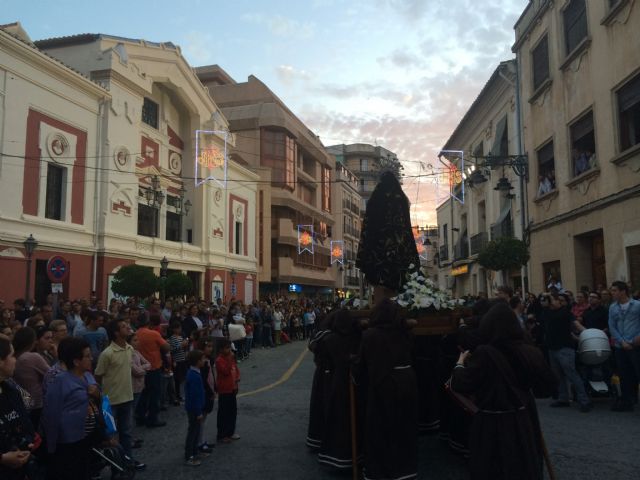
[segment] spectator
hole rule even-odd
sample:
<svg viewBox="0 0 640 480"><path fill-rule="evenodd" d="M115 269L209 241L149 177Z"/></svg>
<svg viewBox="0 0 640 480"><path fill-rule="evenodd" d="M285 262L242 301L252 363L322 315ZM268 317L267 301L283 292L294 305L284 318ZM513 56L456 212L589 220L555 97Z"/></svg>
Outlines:
<svg viewBox="0 0 640 480"><path fill-rule="evenodd" d="M511 301L510 300L513 296L513 289L507 285L501 285L496 288L495 296L498 298L505 300L507 302Z"/></svg>
<svg viewBox="0 0 640 480"><path fill-rule="evenodd" d="M129 325L123 320L111 320L107 325L108 336L111 341L108 347L106 347L99 357L95 371L96 380L102 385L103 391L109 398L118 433L120 443L126 456L134 463L136 470L142 470L147 466L133 459L132 423L133 409L132 363L133 347L126 342L130 332Z"/></svg>
<svg viewBox="0 0 640 480"><path fill-rule="evenodd" d="M82 338L89 343L94 363L94 367L98 360L101 353L107 346L109 342L109 337L104 327L105 319L108 318L103 312L98 310L99 311L88 311L87 316L86 331L81 334Z"/></svg>
<svg viewBox="0 0 640 480"><path fill-rule="evenodd" d="M609 333L608 322L608 311L601 304L601 295L596 291L589 293L588 297L589 307L582 313L582 321L579 320L574 324L579 333L586 329L596 328L604 331L608 334Z"/></svg>
<svg viewBox="0 0 640 480"><path fill-rule="evenodd" d="M178 320L170 324L171 335L168 340L172 362L173 374L177 402L182 401L182 384L186 377L186 374L188 367L186 360L187 349L189 344L188 339L184 339L181 334L182 328Z"/></svg>
<svg viewBox="0 0 640 480"><path fill-rule="evenodd" d="M238 385L240 378L240 374L233 354L231 350L231 342L225 339L219 343L220 352L217 357L215 363L217 382L218 397L217 428L218 429L217 438L218 442L229 443L241 437L235 432L237 413L237 399Z"/></svg>
<svg viewBox="0 0 640 480"><path fill-rule="evenodd" d="M205 392L205 403L202 411L203 417L200 424L200 429L197 446L200 452L209 453L214 444L211 444L204 439L204 433L207 417L213 411L214 405L216 387L214 375L214 368L212 364L214 345L213 340L210 336L209 338L201 338L198 342L198 350L202 351L204 355L204 360L200 370Z"/></svg>
<svg viewBox="0 0 640 480"><path fill-rule="evenodd" d="M147 373L151 368L151 364L142 356L138 350L138 339L136 333L132 333L129 338L129 344L133 347L132 358L132 373L131 371L132 379L133 401L133 409L135 413L139 399L144 388L144 379Z"/></svg>
<svg viewBox="0 0 640 480"><path fill-rule="evenodd" d="M276 306L272 315L273 321L273 326L276 346L279 346L281 343L281 335L283 319L284 318L280 306Z"/></svg>
<svg viewBox="0 0 640 480"><path fill-rule="evenodd" d="M53 340L53 332L47 327L40 327L36 329L36 342L35 351L43 357L49 366L53 366L57 360L57 355L55 352L55 346Z"/></svg>
<svg viewBox="0 0 640 480"><path fill-rule="evenodd" d="M190 338L193 331L199 330L203 328L202 320L198 316L198 307L195 303L189 307L189 315L184 319L182 327L183 331L183 336L186 338Z"/></svg>
<svg viewBox="0 0 640 480"><path fill-rule="evenodd" d="M36 332L32 329L28 327L23 327L15 335L13 341L13 347L15 352L16 362L14 377L15 381L31 395L32 399L32 404L30 410L30 415L33 426L37 431L39 424L43 406L43 394L42 385L44 377L50 367L43 357L34 350L36 343Z"/></svg>
<svg viewBox="0 0 640 480"><path fill-rule="evenodd" d="M512 310L516 316L521 327L524 329L526 320L525 308L524 304L519 296L514 296L509 299L509 305Z"/></svg>
<svg viewBox="0 0 640 480"><path fill-rule="evenodd" d="M261 324L262 328L262 344L263 348L271 347L273 348L275 346L273 342L272 335L272 325L273 321L271 307L265 306L262 310L262 320Z"/></svg>
<svg viewBox="0 0 640 480"><path fill-rule="evenodd" d="M592 408L592 404L587 394L583 383L576 369L576 357L571 332L573 317L568 309L564 308L559 294L550 294L550 304L545 316L545 341L549 354L550 364L559 381L559 398L550 405L554 407L570 407L568 381L574 386L581 413L588 413Z"/></svg>
<svg viewBox="0 0 640 480"><path fill-rule="evenodd" d="M539 175L538 178L539 184L537 193L537 197L540 197L552 191L553 187L551 182L547 176L543 175Z"/></svg>
<svg viewBox="0 0 640 480"><path fill-rule="evenodd" d="M136 418L138 424L144 424L150 428L166 426L166 422L159 420L159 416L161 397L162 371L162 356L169 352L169 345L162 337L160 333L150 328L159 326L161 319L159 314L155 314L150 317L149 323L142 314L139 319L139 323L140 327L137 332L138 342L138 351L148 360L151 365L151 370L148 371L145 377L145 386L140 398L135 414Z"/></svg>
<svg viewBox="0 0 640 480"><path fill-rule="evenodd" d="M17 385L11 381L16 365L16 360L11 342L7 337L0 335L0 417L1 421L0 426L0 477L4 480L25 480L27 476L27 465L31 457L31 450L34 446L34 429L29 418L28 413Z"/></svg>
<svg viewBox="0 0 640 480"><path fill-rule="evenodd" d="M89 408L89 384L85 375L92 367L91 349L87 341L80 338L71 337L63 340L60 345L60 360L65 368L53 380L48 388L43 410L42 423L49 456L47 478L51 480L66 480L73 479L84 480L89 477L89 439L86 431Z"/></svg>
<svg viewBox="0 0 640 480"><path fill-rule="evenodd" d="M304 330L303 338L307 339L312 337L315 327L316 314L311 306L308 306L303 316L303 320Z"/></svg>
<svg viewBox="0 0 640 480"><path fill-rule="evenodd" d="M187 360L189 367L185 383L185 408L188 418L188 427L187 436L185 442L185 464L191 466L199 466L201 463L198 457L200 453L198 450L198 439L201 428L201 423L204 417L203 409L205 404L205 390L200 371L204 363L204 353L199 350L194 350L188 353Z"/></svg>
<svg viewBox="0 0 640 480"><path fill-rule="evenodd" d="M612 282L611 293L614 301L609 308L609 329L614 345L614 354L620 377L621 393L621 398L612 406L612 410L618 412L633 411L634 405L638 398L638 383L640 379L640 302L630 298L628 285L621 281Z"/></svg>
<svg viewBox="0 0 640 480"><path fill-rule="evenodd" d="M572 305L571 310L574 317L578 322L582 322L583 318L582 318L585 311L589 308L588 297L582 291L578 291L575 295L575 304Z"/></svg>

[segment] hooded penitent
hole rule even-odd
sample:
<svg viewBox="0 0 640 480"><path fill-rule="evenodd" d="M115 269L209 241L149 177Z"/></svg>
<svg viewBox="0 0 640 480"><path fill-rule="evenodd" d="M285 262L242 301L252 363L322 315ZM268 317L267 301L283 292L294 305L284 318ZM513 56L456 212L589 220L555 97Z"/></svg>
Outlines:
<svg viewBox="0 0 640 480"><path fill-rule="evenodd" d="M403 284L410 264L419 266L419 259L411 226L409 205L409 201L404 193L398 180L392 172L384 172L381 177L367 204L357 258L356 265L364 274L369 283L386 287L393 290L398 290Z"/></svg>

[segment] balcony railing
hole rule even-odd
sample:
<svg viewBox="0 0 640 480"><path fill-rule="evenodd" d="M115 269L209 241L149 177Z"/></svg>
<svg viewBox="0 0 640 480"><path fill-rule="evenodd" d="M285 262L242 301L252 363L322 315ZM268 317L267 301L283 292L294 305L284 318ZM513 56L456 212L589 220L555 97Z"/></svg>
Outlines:
<svg viewBox="0 0 640 480"><path fill-rule="evenodd" d="M470 237L470 241L471 245L470 250L471 255L479 254L484 248L487 244L489 240L488 233L486 232L481 232Z"/></svg>
<svg viewBox="0 0 640 480"><path fill-rule="evenodd" d="M441 245L439 248L439 257L440 261L446 261L449 259L448 250L448 245Z"/></svg>
<svg viewBox="0 0 640 480"><path fill-rule="evenodd" d="M358 286L359 284L359 280L357 276L345 276L345 283L348 285Z"/></svg>
<svg viewBox="0 0 640 480"><path fill-rule="evenodd" d="M469 240L467 236L465 236L455 245L454 252L454 260L465 259L469 257Z"/></svg>
<svg viewBox="0 0 640 480"><path fill-rule="evenodd" d="M360 231L356 228L350 225L345 225L343 231L344 229L343 233L346 235L349 235L353 237L358 238L360 237Z"/></svg>

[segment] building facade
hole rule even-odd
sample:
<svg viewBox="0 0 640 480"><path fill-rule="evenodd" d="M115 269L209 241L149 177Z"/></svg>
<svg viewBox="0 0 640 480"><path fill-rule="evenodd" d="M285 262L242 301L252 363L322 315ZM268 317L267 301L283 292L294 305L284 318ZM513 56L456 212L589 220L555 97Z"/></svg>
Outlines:
<svg viewBox="0 0 640 480"><path fill-rule="evenodd" d="M453 163L453 173L445 168L453 178L454 189L450 198L437 207L439 237L438 246L438 281L440 288L450 290L457 296L467 295L490 294L498 284L521 285L521 275L519 270L508 272L493 272L485 269L477 261L479 253L489 241L505 236L522 237L521 195L526 196L526 188L520 189L520 179L510 167L490 165L490 158L505 160L519 153L519 140L516 116L516 61L501 62L441 150L441 157ZM498 183L506 180L512 188L508 190L496 190ZM447 153L453 151L462 151L464 155Z"/></svg>
<svg viewBox="0 0 640 480"><path fill-rule="evenodd" d="M335 222L332 232L332 240L342 241L344 246L343 264L337 265L336 290L338 297L347 298L360 295L360 272L355 266L355 262L360 240L361 210L360 212L361 198L359 192L359 179L341 163L337 161L335 173L335 184L332 209Z"/></svg>
<svg viewBox="0 0 640 480"><path fill-rule="evenodd" d="M16 238L1 239L7 247L20 250L19 240L29 230L39 242L34 269L36 301L52 288L46 276L47 260L57 254L70 261L70 275L63 286L66 297L88 297L93 290L100 299L110 297L110 281L121 266L133 263L149 266L159 273L161 258L169 260L168 272L181 271L191 278L200 297L211 300L216 296L253 301L257 290L257 263L255 247L255 224L258 175L230 160L227 169L228 182L203 181L214 167L196 156L196 130L229 130L226 120L178 50L172 43L154 43L105 35L88 34L39 41L29 45L30 55L48 59L50 66L41 65L39 71L31 70L31 80L4 86L4 94L11 103L12 122L2 138L3 153L10 150L14 136L23 150L24 171L13 170L2 176L2 183L13 190L14 205L4 211L2 231L16 231ZM90 107L86 101L50 72L55 65L57 75L77 79L79 93L89 89L93 96ZM209 138L211 151L224 152L225 140L231 147L234 137L221 134ZM0 63L17 62L15 56Z"/></svg>
<svg viewBox="0 0 640 480"><path fill-rule="evenodd" d="M559 2L532 0L515 25L516 38L513 50L518 58L523 121L524 143L529 159L532 187L529 192L531 272L532 290L541 291L554 276L568 289L603 287L615 280L629 280L635 288L640 287L640 218L637 213L640 206L640 37L640 8L635 1L620 0L598 1L572 0Z"/></svg>
<svg viewBox="0 0 640 480"><path fill-rule="evenodd" d="M394 171L400 180L402 167L397 158L397 155L383 147L360 143L347 145L343 144L326 147L327 151L331 154L335 156L337 162L342 164L359 179L359 192L362 199L360 209L363 212L366 208L366 204L377 184L381 173L386 169L390 169Z"/></svg>
<svg viewBox="0 0 640 480"><path fill-rule="evenodd" d="M330 242L334 225L332 210L332 188L335 176L335 159L328 154L317 136L308 129L266 85L254 76L250 76L246 82L236 82L217 65L196 68L196 73L222 110L235 137L235 145L231 157L260 176L257 206L257 239L260 291L264 293L282 293L333 296L336 279L336 267L332 267L330 259ZM313 226L312 253L300 247L300 226Z"/></svg>

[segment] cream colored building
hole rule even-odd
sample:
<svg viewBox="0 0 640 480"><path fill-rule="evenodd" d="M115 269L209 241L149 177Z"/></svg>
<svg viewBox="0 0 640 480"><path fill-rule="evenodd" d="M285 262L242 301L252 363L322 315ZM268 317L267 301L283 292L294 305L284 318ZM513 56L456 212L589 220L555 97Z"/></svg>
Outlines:
<svg viewBox="0 0 640 480"><path fill-rule="evenodd" d="M519 143L516 113L515 83L516 79L515 60L500 63L443 147L441 154L443 158L452 161L459 172L461 182L455 187L454 194L461 202L451 197L438 206L437 213L439 234L438 251L438 280L440 288L451 290L456 296L475 295L481 292L490 294L497 285L506 283L516 286L521 284L520 271L509 272L507 278L502 278L500 273L485 270L477 261L478 254L489 241L504 236L522 237L521 194L519 179L512 168L499 166L492 168L486 166L488 155L496 160L518 155ZM500 178L505 178L514 189L508 191L499 191L495 189ZM472 182L478 173L484 178L483 182ZM462 151L463 155L452 153L447 151Z"/></svg>
<svg viewBox="0 0 640 480"><path fill-rule="evenodd" d="M391 166L395 166L395 171L399 174L402 168L397 158L396 154L383 147L360 143L354 144L345 144L335 145L327 147L327 151L336 157L337 162L341 163L358 178L359 184L359 191L362 201L360 209L363 213L366 208L366 204L377 184L382 171Z"/></svg>
<svg viewBox="0 0 640 480"><path fill-rule="evenodd" d="M360 209L361 197L358 190L359 186L359 179L341 163L337 161L336 166L334 194L332 200L335 224L332 230L332 240L342 241L344 246L343 265L335 264L337 274L336 279L336 286L338 297L360 296L360 273L355 264L360 238L361 213Z"/></svg>
<svg viewBox="0 0 640 480"><path fill-rule="evenodd" d="M552 276L558 277L565 288L576 289L584 285L592 288L609 284L615 280L631 280L634 289L640 287L640 142L640 11L638 2L627 0L594 1L574 0L556 2L536 0L530 2L515 26L516 40L513 48L519 62L524 144L529 157L531 180L529 195L529 215L531 235L531 284L534 291L543 290Z"/></svg>
<svg viewBox="0 0 640 480"><path fill-rule="evenodd" d="M253 75L245 82L236 82L217 65L196 68L196 73L208 90L228 120L236 141L232 156L237 162L244 165L260 177L257 206L259 277L261 293L287 293L333 297L336 279L336 267L330 266L330 242L334 225L332 210L332 188L335 176L335 159L326 153L324 147L316 135L262 82ZM301 225L313 225L313 253L299 249L299 229Z"/></svg>
<svg viewBox="0 0 640 480"><path fill-rule="evenodd" d="M196 187L195 160L196 130L229 130L226 120L175 45L103 35L87 34L43 40L30 44L27 39L22 42L0 30L3 42L1 67L4 81L0 89L5 97L1 143L3 152L14 152L26 157L23 169L7 168L2 172L3 206L0 232L15 232L0 239L1 244L17 249L28 231L39 241L33 273L37 291L51 289L46 278L46 259L58 254L70 262L70 274L64 285L66 297L88 297L92 289L104 300L110 295L109 281L121 266L135 262L159 270L162 257L169 261L169 272L182 271L191 277L201 297L211 300L216 290L223 296L251 301L257 297L257 263L255 241L257 175L234 161L229 162L226 187L211 180ZM208 147L224 152L224 133L208 136ZM197 176L202 180L211 172L202 164ZM229 146L233 146L234 136L227 136Z"/></svg>

